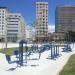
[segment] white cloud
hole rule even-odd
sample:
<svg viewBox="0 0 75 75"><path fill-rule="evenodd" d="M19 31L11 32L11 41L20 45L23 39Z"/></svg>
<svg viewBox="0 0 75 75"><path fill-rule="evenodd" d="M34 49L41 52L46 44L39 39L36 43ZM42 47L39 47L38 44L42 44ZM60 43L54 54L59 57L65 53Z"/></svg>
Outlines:
<svg viewBox="0 0 75 75"><path fill-rule="evenodd" d="M51 33L55 32L55 25L48 25L48 32Z"/></svg>

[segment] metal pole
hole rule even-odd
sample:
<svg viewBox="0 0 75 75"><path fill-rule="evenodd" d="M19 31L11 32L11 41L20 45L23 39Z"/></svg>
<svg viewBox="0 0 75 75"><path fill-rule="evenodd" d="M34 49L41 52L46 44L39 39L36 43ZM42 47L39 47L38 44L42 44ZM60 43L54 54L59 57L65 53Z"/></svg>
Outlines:
<svg viewBox="0 0 75 75"><path fill-rule="evenodd" d="M25 51L25 55L26 65L27 63L27 52L28 48L26 44Z"/></svg>
<svg viewBox="0 0 75 75"><path fill-rule="evenodd" d="M21 45L21 66L23 66L23 42Z"/></svg>
<svg viewBox="0 0 75 75"><path fill-rule="evenodd" d="M5 50L7 50L7 25L6 23L5 34Z"/></svg>

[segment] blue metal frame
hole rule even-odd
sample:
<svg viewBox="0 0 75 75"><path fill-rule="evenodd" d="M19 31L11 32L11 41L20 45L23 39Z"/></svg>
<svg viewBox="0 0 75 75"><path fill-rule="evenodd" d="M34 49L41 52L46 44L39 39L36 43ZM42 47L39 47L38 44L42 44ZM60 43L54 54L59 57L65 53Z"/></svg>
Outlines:
<svg viewBox="0 0 75 75"><path fill-rule="evenodd" d="M59 55L59 45L52 45L51 48L51 59L57 58Z"/></svg>
<svg viewBox="0 0 75 75"><path fill-rule="evenodd" d="M20 66L23 66L23 44L26 44L27 45L27 42L23 40L22 39L19 43L19 62ZM24 47L26 47L26 52L27 50L27 46ZM24 57L27 58L27 56ZM27 64L27 59L26 62Z"/></svg>

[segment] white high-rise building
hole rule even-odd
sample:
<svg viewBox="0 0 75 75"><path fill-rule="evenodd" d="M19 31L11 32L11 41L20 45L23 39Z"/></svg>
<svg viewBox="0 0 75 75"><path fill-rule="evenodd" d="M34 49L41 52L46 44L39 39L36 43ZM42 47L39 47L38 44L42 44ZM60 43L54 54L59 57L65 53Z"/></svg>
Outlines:
<svg viewBox="0 0 75 75"><path fill-rule="evenodd" d="M1 7L0 10L0 39L1 41L3 37L3 40L6 40L12 42L17 42L18 40L25 39L25 25L24 20L20 13L14 13L8 12L7 8L5 7Z"/></svg>
<svg viewBox="0 0 75 75"><path fill-rule="evenodd" d="M0 41L3 40L4 40L6 33L6 28L7 24L6 19L8 11L9 10L5 7L0 7Z"/></svg>
<svg viewBox="0 0 75 75"><path fill-rule="evenodd" d="M7 16L7 33L8 41L13 41L25 39L25 26L23 16L22 18L21 14L17 13L8 13Z"/></svg>
<svg viewBox="0 0 75 75"><path fill-rule="evenodd" d="M48 29L48 2L36 2L36 19L38 23L36 26L36 37L37 41L42 42L43 42L47 41Z"/></svg>

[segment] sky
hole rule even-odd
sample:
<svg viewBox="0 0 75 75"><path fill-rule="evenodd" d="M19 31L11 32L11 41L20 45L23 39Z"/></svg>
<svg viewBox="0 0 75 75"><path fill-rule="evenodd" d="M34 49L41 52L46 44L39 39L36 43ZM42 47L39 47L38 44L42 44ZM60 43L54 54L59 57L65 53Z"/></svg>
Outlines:
<svg viewBox="0 0 75 75"><path fill-rule="evenodd" d="M57 5L75 5L75 0L0 0L0 6L7 7L8 7L8 9L12 12L21 13L25 20L26 24L32 24L33 22L34 20L35 22L36 16L36 3L37 1L41 1L48 2L48 8L49 6L48 10L49 8L48 14L49 12L48 17L48 24L51 25L55 25L55 9Z"/></svg>

